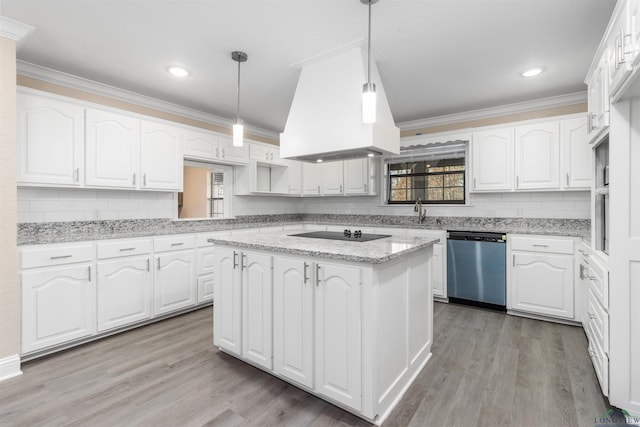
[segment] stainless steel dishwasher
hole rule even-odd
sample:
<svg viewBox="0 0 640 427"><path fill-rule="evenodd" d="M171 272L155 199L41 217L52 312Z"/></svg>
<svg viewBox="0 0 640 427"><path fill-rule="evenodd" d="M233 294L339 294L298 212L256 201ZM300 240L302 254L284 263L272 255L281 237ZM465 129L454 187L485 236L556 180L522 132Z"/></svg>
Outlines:
<svg viewBox="0 0 640 427"><path fill-rule="evenodd" d="M467 304L506 312L506 234L500 233L457 231L449 231L447 243L447 289L450 302Z"/></svg>

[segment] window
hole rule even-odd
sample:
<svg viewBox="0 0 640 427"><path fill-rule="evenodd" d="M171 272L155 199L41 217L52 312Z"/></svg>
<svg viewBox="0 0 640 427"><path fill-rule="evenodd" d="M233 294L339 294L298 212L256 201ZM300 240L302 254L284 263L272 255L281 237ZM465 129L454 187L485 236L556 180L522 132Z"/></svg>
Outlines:
<svg viewBox="0 0 640 427"><path fill-rule="evenodd" d="M184 166L183 181L184 193L178 193L178 218L227 218L231 216L230 199L232 192L232 168L228 166L187 161Z"/></svg>
<svg viewBox="0 0 640 427"><path fill-rule="evenodd" d="M466 191L465 184L465 158L457 156L446 158L434 158L426 160L400 161L395 162L392 158L388 164L388 204L413 204L419 199L426 204L464 204Z"/></svg>

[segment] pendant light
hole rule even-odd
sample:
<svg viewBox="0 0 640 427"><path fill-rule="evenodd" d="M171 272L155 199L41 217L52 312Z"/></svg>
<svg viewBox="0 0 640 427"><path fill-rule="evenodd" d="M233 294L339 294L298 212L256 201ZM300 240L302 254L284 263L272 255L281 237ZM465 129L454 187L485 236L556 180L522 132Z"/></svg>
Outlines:
<svg viewBox="0 0 640 427"><path fill-rule="evenodd" d="M234 61L238 62L237 94L237 109L236 118L235 122L233 126L233 146L238 147L243 146L243 127L242 123L239 118L240 104L240 64L247 61L248 57L246 53L239 51L234 51L231 55Z"/></svg>
<svg viewBox="0 0 640 427"><path fill-rule="evenodd" d="M376 119L376 90L375 83L371 82L371 6L379 1L377 0L360 0L363 4L368 5L368 39L367 46L368 50L367 55L367 82L363 85L362 102L362 111L363 115L362 117L363 123L375 123Z"/></svg>

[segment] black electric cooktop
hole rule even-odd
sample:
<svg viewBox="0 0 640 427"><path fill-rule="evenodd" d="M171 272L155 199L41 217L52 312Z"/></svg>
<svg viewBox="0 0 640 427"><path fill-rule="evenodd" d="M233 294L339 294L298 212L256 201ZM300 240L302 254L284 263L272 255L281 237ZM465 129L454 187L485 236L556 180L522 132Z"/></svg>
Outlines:
<svg viewBox="0 0 640 427"><path fill-rule="evenodd" d="M342 232L322 231L318 231L303 233L288 235L294 237L300 237L324 239L345 241L364 242L390 237L390 235L363 233L359 230L352 231L347 229Z"/></svg>

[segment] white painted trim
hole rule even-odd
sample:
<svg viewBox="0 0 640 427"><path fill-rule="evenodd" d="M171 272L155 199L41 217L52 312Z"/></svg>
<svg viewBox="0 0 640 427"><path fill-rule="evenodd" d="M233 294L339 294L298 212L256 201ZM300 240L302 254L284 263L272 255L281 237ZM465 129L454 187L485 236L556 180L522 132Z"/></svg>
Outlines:
<svg viewBox="0 0 640 427"><path fill-rule="evenodd" d="M35 30L35 27L30 26L12 19L8 18L4 16L0 16L0 36L8 38L19 42L25 37Z"/></svg>
<svg viewBox="0 0 640 427"><path fill-rule="evenodd" d="M24 76L88 92L121 101L128 102L144 107L153 109L212 124L231 128L235 120L228 119L189 108L115 87L66 73L23 61L17 60L17 73ZM245 132L279 141L279 133L247 125L245 124Z"/></svg>
<svg viewBox="0 0 640 427"><path fill-rule="evenodd" d="M418 120L403 122L397 124L401 131L458 123L468 121L498 117L506 115L530 112L548 108L552 108L573 105L587 101L587 92L580 92L571 94L563 95L535 100L482 109Z"/></svg>
<svg viewBox="0 0 640 427"><path fill-rule="evenodd" d="M0 381L1 381L23 374L20 368L21 364L20 358L18 354L0 359Z"/></svg>

